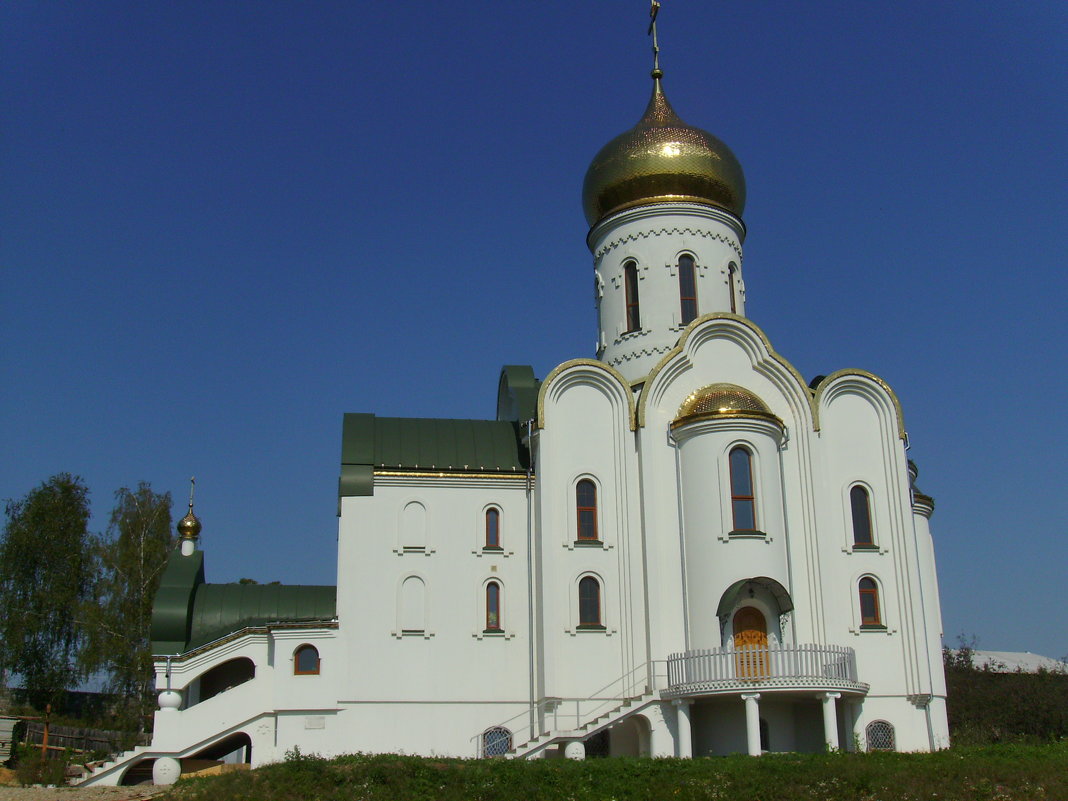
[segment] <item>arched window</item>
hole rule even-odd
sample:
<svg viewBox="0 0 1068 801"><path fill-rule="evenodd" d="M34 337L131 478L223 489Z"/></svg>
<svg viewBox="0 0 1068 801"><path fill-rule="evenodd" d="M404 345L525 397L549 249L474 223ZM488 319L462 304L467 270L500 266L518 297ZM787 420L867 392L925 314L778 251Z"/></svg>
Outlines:
<svg viewBox="0 0 1068 801"><path fill-rule="evenodd" d="M582 479L576 486L577 534L577 539L581 541L598 541L597 513L597 490L594 482L588 479Z"/></svg>
<svg viewBox="0 0 1068 801"><path fill-rule="evenodd" d="M423 633L425 629L425 597L426 589L424 581L417 576L408 576L401 584L399 617L401 633L412 634Z"/></svg>
<svg viewBox="0 0 1068 801"><path fill-rule="evenodd" d="M679 257L678 268L680 290L681 312L681 321L684 326L697 317L697 297L695 267L694 258L688 254L684 254Z"/></svg>
<svg viewBox="0 0 1068 801"><path fill-rule="evenodd" d="M486 585L486 619L485 632L497 632L502 631L501 608L501 588L499 583L492 581Z"/></svg>
<svg viewBox="0 0 1068 801"><path fill-rule="evenodd" d="M597 579L587 575L579 581L579 627L594 628L599 628L603 627L601 616L601 608L600 585Z"/></svg>
<svg viewBox="0 0 1068 801"><path fill-rule="evenodd" d="M414 501L406 504L402 511L400 528L401 546L404 551L424 551L427 544L427 517L426 508L420 502Z"/></svg>
<svg viewBox="0 0 1068 801"><path fill-rule="evenodd" d="M886 721L882 720L878 720L867 724L866 731L867 749L870 751L874 750L895 751L895 731L893 725Z"/></svg>
<svg viewBox="0 0 1068 801"><path fill-rule="evenodd" d="M635 261L630 260L625 263L623 268L626 302L626 332L638 331L641 327L638 290L638 284L637 265Z"/></svg>
<svg viewBox="0 0 1068 801"><path fill-rule="evenodd" d="M505 756L512 747L512 733L506 728L497 726L486 730L482 736L482 757L496 757Z"/></svg>
<svg viewBox="0 0 1068 801"><path fill-rule="evenodd" d="M854 546L873 546L873 542L870 509L870 503L868 491L863 486L857 485L850 490L850 502L851 506Z"/></svg>
<svg viewBox="0 0 1068 801"><path fill-rule="evenodd" d="M294 654L294 675L318 675L320 672L320 658L318 650L312 645L308 644L304 644L297 648Z"/></svg>
<svg viewBox="0 0 1068 801"><path fill-rule="evenodd" d="M733 529L741 531L756 530L757 526L755 515L755 498L752 478L751 453L743 447L736 447L731 450L729 457L731 498Z"/></svg>
<svg viewBox="0 0 1068 801"><path fill-rule="evenodd" d="M489 549L498 549L501 547L500 542L500 513L498 509L494 508L488 508L485 514L485 547Z"/></svg>
<svg viewBox="0 0 1068 801"><path fill-rule="evenodd" d="M730 307L731 313L738 314L737 293L737 275L738 267L734 262L730 262L728 266L728 284Z"/></svg>
<svg viewBox="0 0 1068 801"><path fill-rule="evenodd" d="M882 627L878 588L875 580L869 577L863 577L859 583L859 597L862 627L866 626L875 627Z"/></svg>

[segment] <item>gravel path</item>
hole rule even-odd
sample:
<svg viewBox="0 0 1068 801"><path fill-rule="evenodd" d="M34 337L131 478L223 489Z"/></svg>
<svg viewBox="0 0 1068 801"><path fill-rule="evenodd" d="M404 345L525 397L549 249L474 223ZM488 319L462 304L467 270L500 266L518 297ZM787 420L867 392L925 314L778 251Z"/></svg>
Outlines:
<svg viewBox="0 0 1068 801"><path fill-rule="evenodd" d="M167 788L150 786L115 787L12 787L0 786L0 801L140 801L164 792Z"/></svg>

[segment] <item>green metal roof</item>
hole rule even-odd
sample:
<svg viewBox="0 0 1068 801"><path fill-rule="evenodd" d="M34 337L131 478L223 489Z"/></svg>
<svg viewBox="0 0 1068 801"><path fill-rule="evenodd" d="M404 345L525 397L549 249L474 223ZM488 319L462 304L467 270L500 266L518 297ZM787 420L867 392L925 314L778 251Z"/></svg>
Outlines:
<svg viewBox="0 0 1068 801"><path fill-rule="evenodd" d="M537 412L537 400L540 384L534 374L532 367L525 365L504 365L501 371L498 386L497 419L522 423L535 417Z"/></svg>
<svg viewBox="0 0 1068 801"><path fill-rule="evenodd" d="M342 441L342 467L339 491L340 497L373 494L373 470L428 470L481 473L492 472L521 473L527 470L528 452L520 443L518 425L513 421L376 417L371 414L345 414Z"/></svg>
<svg viewBox="0 0 1068 801"><path fill-rule="evenodd" d="M178 548L171 553L154 602L150 637L152 654L177 655L247 627L278 623L296 623L336 619L336 588L332 586L303 586L240 584L208 584L204 582L204 554L200 550L184 557Z"/></svg>
<svg viewBox="0 0 1068 801"><path fill-rule="evenodd" d="M204 556L199 550L185 557L176 548L170 555L154 601L150 633L152 654L177 654L185 651L189 636L189 625L196 589L204 583Z"/></svg>
<svg viewBox="0 0 1068 801"><path fill-rule="evenodd" d="M289 623L331 620L336 618L336 586L320 586L237 584L201 584L197 589L192 611L190 639L186 650L197 647L244 628L275 623Z"/></svg>

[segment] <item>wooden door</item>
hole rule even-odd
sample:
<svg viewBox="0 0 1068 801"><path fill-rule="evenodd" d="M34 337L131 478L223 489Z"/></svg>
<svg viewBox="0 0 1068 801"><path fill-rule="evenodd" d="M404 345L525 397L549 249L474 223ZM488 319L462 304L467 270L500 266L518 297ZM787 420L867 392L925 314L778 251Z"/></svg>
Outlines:
<svg viewBox="0 0 1068 801"><path fill-rule="evenodd" d="M758 679L768 676L768 663L767 654L768 642L766 621L763 615L758 609L751 607L743 607L736 612L733 623L734 643L736 654L736 674L738 678Z"/></svg>

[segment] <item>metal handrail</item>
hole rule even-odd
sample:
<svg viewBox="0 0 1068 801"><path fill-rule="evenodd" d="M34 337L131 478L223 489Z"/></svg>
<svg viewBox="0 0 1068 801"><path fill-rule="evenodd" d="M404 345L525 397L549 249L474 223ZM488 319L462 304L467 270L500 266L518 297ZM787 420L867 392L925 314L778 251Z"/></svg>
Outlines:
<svg viewBox="0 0 1068 801"><path fill-rule="evenodd" d="M605 711L610 711L628 700L652 691L665 684L667 672L657 672L656 665L667 665L666 660L652 660L641 664L585 697L543 697L534 705L539 731L518 745L550 732L578 729L587 722L594 720ZM470 738L477 756L482 756L482 738L486 731L503 728L511 731L510 724L522 718L530 719L531 711L529 706L521 712L506 720L488 727ZM574 712L561 712L564 707L574 703ZM618 686L618 692L611 691ZM551 720L552 726L546 725Z"/></svg>

